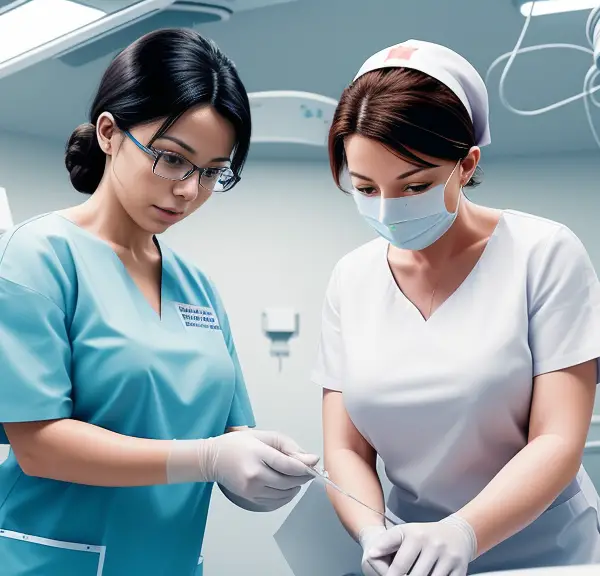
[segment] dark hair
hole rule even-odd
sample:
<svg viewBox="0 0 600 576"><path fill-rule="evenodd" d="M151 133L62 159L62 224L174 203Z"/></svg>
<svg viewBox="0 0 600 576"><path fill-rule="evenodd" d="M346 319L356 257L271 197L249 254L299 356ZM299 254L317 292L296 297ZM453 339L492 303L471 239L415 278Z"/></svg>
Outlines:
<svg viewBox="0 0 600 576"><path fill-rule="evenodd" d="M141 37L116 56L104 74L90 110L90 123L81 125L73 132L66 146L65 162L72 184L78 191L91 194L96 190L103 176L106 158L97 140L95 125L101 113L111 112L120 130L126 131L137 125L165 118L164 122L149 144L166 132L185 111L197 105L209 104L233 125L237 141L232 160L232 170L239 175L245 163L250 145L251 125L250 107L247 93L231 60L224 55L215 43L202 37L195 30L183 29L160 29Z"/></svg>
<svg viewBox="0 0 600 576"><path fill-rule="evenodd" d="M339 187L341 174L346 164L344 139L356 133L377 141L399 156L419 166L428 167L433 165L411 151L433 157L457 162L464 157L475 144L475 135L472 121L465 107L457 96L446 86L437 80L419 71L405 68L387 68L366 73L345 89L337 106L329 133L329 150L330 164L335 182ZM480 183L480 168L466 186L472 187Z"/></svg>

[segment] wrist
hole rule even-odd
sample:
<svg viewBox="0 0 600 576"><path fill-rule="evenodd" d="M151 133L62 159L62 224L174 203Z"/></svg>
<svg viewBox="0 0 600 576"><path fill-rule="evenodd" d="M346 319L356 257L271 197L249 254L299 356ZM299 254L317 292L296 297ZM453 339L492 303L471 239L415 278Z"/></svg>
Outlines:
<svg viewBox="0 0 600 576"><path fill-rule="evenodd" d="M360 529L357 536L357 540L361 547L364 549L369 546L369 542L371 542L376 538L387 531L385 525L381 524L373 524L364 526Z"/></svg>
<svg viewBox="0 0 600 576"><path fill-rule="evenodd" d="M217 450L213 438L197 440L172 440L166 464L166 476L168 484L175 484L193 482L217 482L216 465Z"/></svg>
<svg viewBox="0 0 600 576"><path fill-rule="evenodd" d="M441 524L452 526L461 532L469 549L470 555L469 561L474 560L477 556L478 546L477 537L473 528L469 522L457 514L453 514L441 520Z"/></svg>

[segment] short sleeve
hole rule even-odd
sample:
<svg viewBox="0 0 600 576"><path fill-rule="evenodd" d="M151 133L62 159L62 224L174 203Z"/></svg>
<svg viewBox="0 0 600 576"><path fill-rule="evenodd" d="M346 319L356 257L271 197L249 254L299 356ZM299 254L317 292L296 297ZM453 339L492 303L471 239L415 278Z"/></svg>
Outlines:
<svg viewBox="0 0 600 576"><path fill-rule="evenodd" d="M256 425L252 407L245 381L232 334L227 314L221 300L213 286L212 288L213 296L216 306L216 312L220 322L221 328L235 371L235 391L227 421L226 428L246 426L251 427L255 427Z"/></svg>
<svg viewBox="0 0 600 576"><path fill-rule="evenodd" d="M327 288L322 310L321 334L317 352L316 364L311 374L311 381L327 390L342 391L343 352L340 315L339 294L339 264L333 271Z"/></svg>
<svg viewBox="0 0 600 576"><path fill-rule="evenodd" d="M581 241L567 227L560 227L533 256L530 268L529 287L529 343L532 354L534 376L565 369L587 361L600 358L600 284L592 263Z"/></svg>
<svg viewBox="0 0 600 576"><path fill-rule="evenodd" d="M56 304L44 295L0 277L0 423L38 421L71 417L72 410L70 370L71 349L65 322L65 314ZM0 430L0 443L8 443L3 426Z"/></svg>
<svg viewBox="0 0 600 576"><path fill-rule="evenodd" d="M0 443L8 442L2 424L67 418L72 415L71 354L71 345L68 332L67 307L73 284L73 272L66 263L68 259L64 243L48 232L48 220L40 217L21 225L3 235L0 241Z"/></svg>

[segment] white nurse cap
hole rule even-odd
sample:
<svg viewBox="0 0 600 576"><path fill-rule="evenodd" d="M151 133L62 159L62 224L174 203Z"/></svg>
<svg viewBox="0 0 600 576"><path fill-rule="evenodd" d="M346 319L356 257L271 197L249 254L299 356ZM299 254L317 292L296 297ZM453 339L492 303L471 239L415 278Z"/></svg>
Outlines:
<svg viewBox="0 0 600 576"><path fill-rule="evenodd" d="M354 80L368 72L384 68L408 68L418 70L436 79L448 87L461 101L467 110L473 123L477 146L484 146L491 143L491 138L489 124L489 105L487 89L483 80L474 67L464 58L455 52L443 46L429 42L414 40L409 40L400 44L384 49L370 57L361 67Z"/></svg>

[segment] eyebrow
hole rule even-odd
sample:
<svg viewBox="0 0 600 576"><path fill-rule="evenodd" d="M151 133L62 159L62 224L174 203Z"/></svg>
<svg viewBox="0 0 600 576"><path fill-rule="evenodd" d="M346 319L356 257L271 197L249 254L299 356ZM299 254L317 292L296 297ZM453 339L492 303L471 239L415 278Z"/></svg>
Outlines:
<svg viewBox="0 0 600 576"><path fill-rule="evenodd" d="M434 168L439 166L436 165L425 167L418 167L410 170L400 175L395 179L402 180L409 177L421 172ZM369 181L374 181L368 177L351 171L350 175Z"/></svg>
<svg viewBox="0 0 600 576"><path fill-rule="evenodd" d="M164 139L169 140L179 145L179 146L192 154L196 154L196 150L189 145L183 141L173 136L167 135L166 134L157 139ZM229 162L231 158L227 157L217 157L210 160L210 162Z"/></svg>

